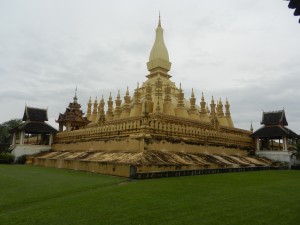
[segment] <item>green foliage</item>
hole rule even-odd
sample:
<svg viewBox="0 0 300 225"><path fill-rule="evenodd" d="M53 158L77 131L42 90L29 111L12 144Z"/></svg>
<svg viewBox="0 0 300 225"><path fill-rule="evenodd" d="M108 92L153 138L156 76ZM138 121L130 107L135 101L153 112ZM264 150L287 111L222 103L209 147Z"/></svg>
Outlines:
<svg viewBox="0 0 300 225"><path fill-rule="evenodd" d="M26 162L26 155L23 155L21 156L16 159L16 163L19 164L25 164Z"/></svg>
<svg viewBox="0 0 300 225"><path fill-rule="evenodd" d="M10 120L5 122L1 124L0 125L0 143L7 143L9 142L10 134L10 130L14 128L20 124L22 122L21 119L12 119Z"/></svg>
<svg viewBox="0 0 300 225"><path fill-rule="evenodd" d="M47 224L72 224L139 225L155 224L174 225L212 224L217 225L242 225L299 224L300 180L300 171L267 171L220 174L134 181L128 179L76 171L32 166L20 166L0 165L0 219L0 224L28 224L32 225Z"/></svg>
<svg viewBox="0 0 300 225"><path fill-rule="evenodd" d="M298 140L295 145L295 152L292 154L298 159L300 159L300 140Z"/></svg>
<svg viewBox="0 0 300 225"><path fill-rule="evenodd" d="M6 152L2 152L1 154L0 152L0 164L11 164L14 160L14 158L12 154Z"/></svg>

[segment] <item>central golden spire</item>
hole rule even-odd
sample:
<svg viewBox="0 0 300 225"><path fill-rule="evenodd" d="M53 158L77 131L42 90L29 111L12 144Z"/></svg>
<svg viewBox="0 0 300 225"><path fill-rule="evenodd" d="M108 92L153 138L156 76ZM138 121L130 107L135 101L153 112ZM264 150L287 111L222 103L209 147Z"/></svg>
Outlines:
<svg viewBox="0 0 300 225"><path fill-rule="evenodd" d="M170 75L167 75L168 70L169 71L171 66L171 62L169 62L169 56L168 51L165 45L163 35L163 29L161 25L161 19L159 14L159 19L158 26L156 30L156 35L154 44L151 50L149 58L149 62L147 64L148 69L151 73L152 74L159 71L163 77L165 74L165 76L170 77Z"/></svg>

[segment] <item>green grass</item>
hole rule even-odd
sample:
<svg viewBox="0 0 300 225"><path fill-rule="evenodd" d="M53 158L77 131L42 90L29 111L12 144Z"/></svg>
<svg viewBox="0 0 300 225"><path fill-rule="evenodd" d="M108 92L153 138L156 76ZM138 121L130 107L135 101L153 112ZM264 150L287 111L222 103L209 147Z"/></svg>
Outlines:
<svg viewBox="0 0 300 225"><path fill-rule="evenodd" d="M268 171L222 174L146 180L130 182L128 179L75 171L31 166L22 166L0 165L0 224L27 224L31 225L56 224L98 224L113 225L126 224L130 225L147 224L151 225L162 224L183 225L200 224L221 225L230 224L244 225L248 224L255 225L263 224L267 225L300 224L300 171Z"/></svg>

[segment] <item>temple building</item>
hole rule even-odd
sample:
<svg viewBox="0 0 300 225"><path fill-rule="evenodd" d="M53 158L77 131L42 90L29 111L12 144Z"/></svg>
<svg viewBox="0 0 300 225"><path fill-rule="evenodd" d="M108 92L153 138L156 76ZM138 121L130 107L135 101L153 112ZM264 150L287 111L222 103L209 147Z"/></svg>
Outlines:
<svg viewBox="0 0 300 225"><path fill-rule="evenodd" d="M65 113L61 114L60 112L58 119L55 121L60 124L59 125L59 130L60 132L64 131L64 127L65 127L65 131L69 131L76 130L86 127L90 122L87 118L88 117L84 117L84 114L81 109L81 105L77 102L77 89L76 87L75 95L73 99L73 102L70 102L68 107L66 108Z"/></svg>
<svg viewBox="0 0 300 225"><path fill-rule="evenodd" d="M285 110L278 110L280 111L263 112L262 117L261 123L263 126L254 132L251 136L255 142L255 150L257 155L262 156L269 158L273 160L284 162L291 163L292 159L293 148L289 148L289 143L293 143L293 141L300 138L297 134L288 128L287 129L288 123L285 114Z"/></svg>
<svg viewBox="0 0 300 225"><path fill-rule="evenodd" d="M48 116L47 109L36 108L34 107L25 106L25 108L22 120L23 121L20 125L16 127L11 130L12 136L12 143L10 149L12 150L12 154L17 158L23 155L30 155L38 153L44 151L49 151L53 142L53 138L57 131L57 130L45 122L48 121Z"/></svg>
<svg viewBox="0 0 300 225"><path fill-rule="evenodd" d="M75 169L128 177L136 177L143 173L148 173L152 171L181 171L185 170L192 171L207 168L232 168L270 166L271 162L260 158L247 156L247 151L255 148L250 135L251 131L235 128L231 117L230 104L227 98L215 100L212 96L209 102L201 92L201 97L198 101L193 89L190 96L185 96L182 85L176 86L169 72L171 68L168 51L164 42L162 25L159 17L155 40L147 64L148 74L144 82L132 91L126 88L125 96L121 97L119 90L117 98L113 100L111 94L106 101L103 95L98 103L98 98L88 100L86 118L79 120L85 122L75 125L76 117L71 117L67 121L66 116L73 107L71 103L65 114L60 114L58 121L61 131L63 126L67 126L66 130L57 134L51 152L35 158L34 163L38 165ZM78 118L84 118L81 113L77 113ZM77 96L73 103L77 103Z"/></svg>

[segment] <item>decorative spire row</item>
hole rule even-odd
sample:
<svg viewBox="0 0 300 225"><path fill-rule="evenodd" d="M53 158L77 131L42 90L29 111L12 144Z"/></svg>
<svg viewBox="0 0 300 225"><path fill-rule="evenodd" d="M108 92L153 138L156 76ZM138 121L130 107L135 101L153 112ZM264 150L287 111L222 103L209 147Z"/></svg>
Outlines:
<svg viewBox="0 0 300 225"><path fill-rule="evenodd" d="M217 119L219 125L233 127L233 123L230 114L230 107L227 97L225 106L223 105L221 97L215 104L214 96L211 97L210 108L205 100L203 92L201 94L201 100L198 106L194 90L193 88L188 102L185 98L181 83L176 95L172 94L172 89L169 83L165 84L164 85L159 75L153 85L149 84L139 87L139 83L134 92L133 98L131 98L128 87L126 90L123 105L119 90L115 101L114 102L110 93L107 103L107 109L105 113L105 101L103 95L99 103L96 96L93 105L91 97L88 102L87 117L90 120L100 125L105 123L105 121L109 121L133 117L144 116L143 112L147 112L147 114L156 113L161 113L172 116L193 120L211 123L211 122L215 123ZM177 103L174 106L174 96Z"/></svg>

